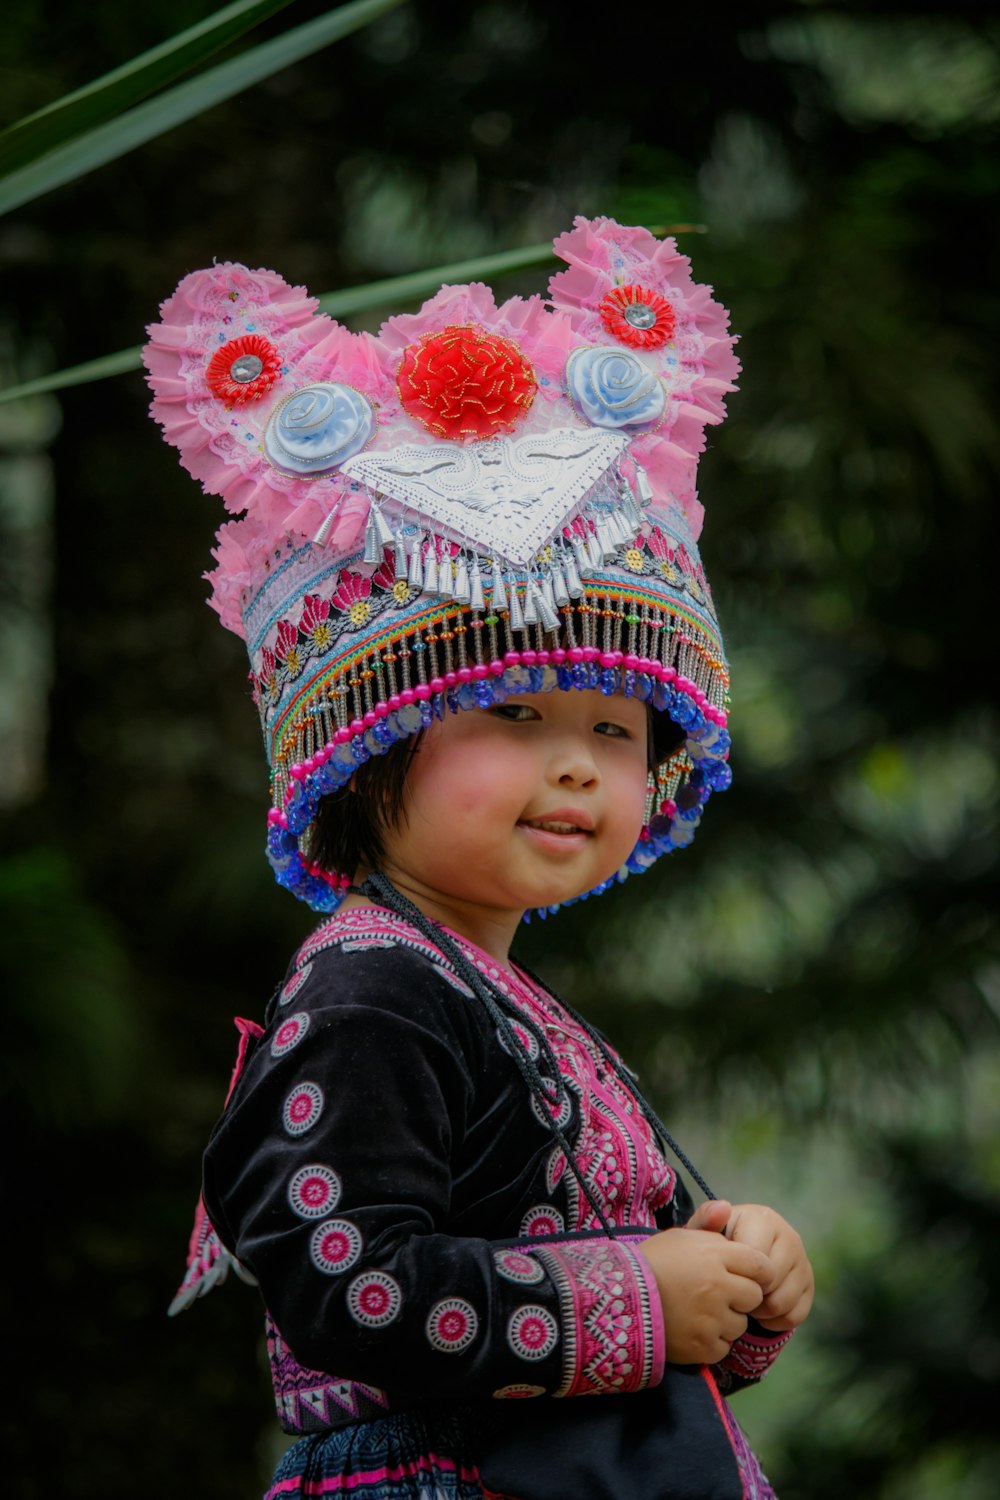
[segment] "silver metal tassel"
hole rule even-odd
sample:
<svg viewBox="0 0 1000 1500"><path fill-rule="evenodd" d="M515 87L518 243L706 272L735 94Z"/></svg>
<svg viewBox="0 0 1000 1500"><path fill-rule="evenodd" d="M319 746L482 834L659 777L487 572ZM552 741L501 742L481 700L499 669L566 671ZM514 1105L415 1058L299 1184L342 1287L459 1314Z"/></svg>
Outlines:
<svg viewBox="0 0 1000 1500"><path fill-rule="evenodd" d="M559 617L552 601L548 596L551 591L551 584L546 580L539 591L536 602L539 619L544 629L549 632L558 630L560 624Z"/></svg>
<svg viewBox="0 0 1000 1500"><path fill-rule="evenodd" d="M599 526L597 535L602 551L602 561L606 562L614 559L619 544L617 539L614 535L610 523L606 521Z"/></svg>
<svg viewBox="0 0 1000 1500"><path fill-rule="evenodd" d="M482 576L479 565L478 558L474 556L470 577L470 590L469 605L472 610L483 611L485 607Z"/></svg>
<svg viewBox="0 0 1000 1500"><path fill-rule="evenodd" d="M652 501L653 497L652 489L645 471L640 465L636 464L635 473L635 486L642 504L647 505Z"/></svg>
<svg viewBox="0 0 1000 1500"><path fill-rule="evenodd" d="M458 603L468 604L471 598L470 579L468 563L464 554L460 554L457 563L455 576L453 596Z"/></svg>
<svg viewBox="0 0 1000 1500"><path fill-rule="evenodd" d="M563 569L566 580L568 594L570 598L580 598L584 592L584 588L574 553L569 550L564 550Z"/></svg>
<svg viewBox="0 0 1000 1500"><path fill-rule="evenodd" d="M449 598L453 596L454 577L453 572L453 560L447 550L447 543L446 550L439 560L437 592L443 597Z"/></svg>
<svg viewBox="0 0 1000 1500"><path fill-rule="evenodd" d="M395 563L394 574L397 581L407 580L408 575L408 561L405 540L402 533L397 533L395 540Z"/></svg>
<svg viewBox="0 0 1000 1500"><path fill-rule="evenodd" d="M378 535L380 546L384 548L391 545L393 541L393 535L392 530L380 508L373 504L372 509L375 527Z"/></svg>
<svg viewBox="0 0 1000 1500"><path fill-rule="evenodd" d="M423 583L424 593L435 594L439 593L438 580L438 569L436 548L432 540L424 562Z"/></svg>
<svg viewBox="0 0 1000 1500"><path fill-rule="evenodd" d="M497 613L507 610L509 606L501 569L495 564L491 587L491 602L493 611Z"/></svg>
<svg viewBox="0 0 1000 1500"><path fill-rule="evenodd" d="M571 540L571 545L578 574L581 578L585 574L590 571L592 566L589 552L581 536L574 534Z"/></svg>
<svg viewBox="0 0 1000 1500"><path fill-rule="evenodd" d="M514 630L522 630L526 624L515 582L512 580L510 585L509 596L510 594L509 611L510 626Z"/></svg>
<svg viewBox="0 0 1000 1500"><path fill-rule="evenodd" d="M314 545L324 545L331 529L337 513L336 505L325 517L317 531L313 539Z"/></svg>
<svg viewBox="0 0 1000 1500"><path fill-rule="evenodd" d="M586 545L587 554L591 568L596 569L600 568L603 562L603 552L596 533L591 533L588 537Z"/></svg>
<svg viewBox="0 0 1000 1500"><path fill-rule="evenodd" d="M422 590L423 582L422 535L418 532L413 541L409 569L408 581L411 587L417 590Z"/></svg>
<svg viewBox="0 0 1000 1500"><path fill-rule="evenodd" d="M379 561L382 549L379 539L378 530L375 519L376 510L373 504L370 508L365 533L365 541L363 559L364 563L375 563Z"/></svg>
<svg viewBox="0 0 1000 1500"><path fill-rule="evenodd" d="M559 562L554 562L551 567L550 580L553 593L553 603L557 606L566 606L569 602L569 592L566 577Z"/></svg>
<svg viewBox="0 0 1000 1500"><path fill-rule="evenodd" d="M529 578L526 582L524 616L524 624L530 625L538 622L537 591L533 581Z"/></svg>

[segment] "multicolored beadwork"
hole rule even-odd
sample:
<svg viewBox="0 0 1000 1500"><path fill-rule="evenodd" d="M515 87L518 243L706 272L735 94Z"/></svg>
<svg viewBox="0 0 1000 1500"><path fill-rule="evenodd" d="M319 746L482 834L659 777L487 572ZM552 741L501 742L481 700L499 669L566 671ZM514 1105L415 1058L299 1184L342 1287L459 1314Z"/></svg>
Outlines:
<svg viewBox="0 0 1000 1500"><path fill-rule="evenodd" d="M584 690L637 697L684 729L684 744L650 773L643 835L622 868L593 895L691 841L709 796L729 783L728 667L697 544L702 514L695 487L704 426L720 421L738 369L725 311L694 281L675 244L606 219L580 220L554 247L568 265L550 283L549 300L514 298L498 307L484 286L445 287L416 314L390 318L377 335L348 333L273 273L225 263L190 275L164 305L145 352L157 419L192 473L238 516L219 531L212 601L225 624L246 639L272 779L267 852L278 882L320 912L336 909L351 873L320 868L311 857L311 826L321 799L345 785L361 765L450 712L490 707L520 693Z"/></svg>

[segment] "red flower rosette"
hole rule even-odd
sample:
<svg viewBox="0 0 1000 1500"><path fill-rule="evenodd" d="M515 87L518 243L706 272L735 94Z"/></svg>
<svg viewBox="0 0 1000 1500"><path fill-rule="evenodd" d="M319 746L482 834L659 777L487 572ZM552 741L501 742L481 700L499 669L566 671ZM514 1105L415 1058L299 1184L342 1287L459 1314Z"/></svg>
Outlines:
<svg viewBox="0 0 1000 1500"><path fill-rule="evenodd" d="M618 340L634 348L660 348L672 338L676 329L676 313L668 300L650 289L635 284L615 287L605 295L598 309L604 327Z"/></svg>
<svg viewBox="0 0 1000 1500"><path fill-rule="evenodd" d="M405 348L397 376L397 385L403 410L438 437L456 440L484 438L511 431L531 406L538 386L533 370L513 341L474 325L447 327Z"/></svg>
<svg viewBox="0 0 1000 1500"><path fill-rule="evenodd" d="M270 341L258 334L248 334L226 342L214 353L206 369L206 382L216 397L230 405L242 405L259 399L269 392L276 382L280 373L282 360L279 351Z"/></svg>

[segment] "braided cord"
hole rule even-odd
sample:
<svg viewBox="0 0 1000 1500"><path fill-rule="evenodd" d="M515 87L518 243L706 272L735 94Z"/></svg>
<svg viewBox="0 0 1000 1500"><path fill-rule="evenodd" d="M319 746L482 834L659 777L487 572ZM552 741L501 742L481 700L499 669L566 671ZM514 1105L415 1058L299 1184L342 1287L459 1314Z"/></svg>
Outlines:
<svg viewBox="0 0 1000 1500"><path fill-rule="evenodd" d="M451 962L455 970L481 1002L507 1044L511 1056L522 1075L533 1098L538 1101L544 1122L563 1152L567 1162L606 1236L614 1238L615 1233L578 1162L565 1134L550 1114L548 1089L535 1061L526 1052L515 1032L498 994L450 936L428 918L378 870L368 876L362 889L365 895L387 907L422 932ZM546 1038L541 1039L556 1071L556 1087L558 1078L558 1068Z"/></svg>
<svg viewBox="0 0 1000 1500"><path fill-rule="evenodd" d="M653 1131L668 1147L688 1172L708 1199L714 1200L717 1196L664 1125L638 1085L637 1081L612 1050L600 1031L572 1006L563 1000L547 985L522 963L517 966L566 1011L584 1030L628 1092L632 1095Z"/></svg>

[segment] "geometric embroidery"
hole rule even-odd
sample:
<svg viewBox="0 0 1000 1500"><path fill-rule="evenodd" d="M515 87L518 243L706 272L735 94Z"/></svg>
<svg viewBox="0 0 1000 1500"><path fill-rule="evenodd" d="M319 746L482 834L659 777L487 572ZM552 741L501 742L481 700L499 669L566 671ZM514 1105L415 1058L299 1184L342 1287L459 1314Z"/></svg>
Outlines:
<svg viewBox="0 0 1000 1500"><path fill-rule="evenodd" d="M359 1259L362 1249L362 1237L356 1226L346 1220L333 1218L324 1222L315 1228L310 1241L310 1256L317 1269L325 1274L332 1275L340 1274L351 1268Z"/></svg>
<svg viewBox="0 0 1000 1500"><path fill-rule="evenodd" d="M478 1331L478 1316L469 1302L459 1298L449 1298L438 1302L431 1310L426 1323L426 1333L429 1341L434 1348L442 1352L455 1353L464 1351L474 1340Z"/></svg>
<svg viewBox="0 0 1000 1500"><path fill-rule="evenodd" d="M297 1085L288 1096L283 1107L283 1125L289 1135L298 1136L309 1130L320 1117L324 1106L324 1097L322 1089L316 1084L311 1082L305 1082Z"/></svg>
<svg viewBox="0 0 1000 1500"><path fill-rule="evenodd" d="M299 1012L283 1021L276 1031L270 1047L271 1056L276 1059L290 1051L302 1040L310 1025L310 1015L306 1012Z"/></svg>
<svg viewBox="0 0 1000 1500"><path fill-rule="evenodd" d="M295 1213L304 1218L320 1218L335 1210L341 1195L341 1184L338 1175L325 1165L313 1164L299 1169L292 1178L288 1190L289 1203Z"/></svg>
<svg viewBox="0 0 1000 1500"><path fill-rule="evenodd" d="M509 1319L507 1329L507 1340L514 1353L523 1359L533 1361L544 1359L554 1350L559 1338L558 1323L544 1307L537 1305L526 1305L517 1309Z"/></svg>
<svg viewBox="0 0 1000 1500"><path fill-rule="evenodd" d="M558 1287L563 1330L564 1375L557 1396L622 1392L646 1388L653 1377L656 1353L651 1332L657 1326L651 1314L648 1284L637 1263L635 1253L619 1242L596 1240L540 1247L537 1253Z"/></svg>
<svg viewBox="0 0 1000 1500"><path fill-rule="evenodd" d="M544 1267L532 1256L513 1249L506 1249L494 1252L494 1260L498 1274L505 1279L514 1283L533 1284L543 1280L545 1276Z"/></svg>
<svg viewBox="0 0 1000 1500"><path fill-rule="evenodd" d="M402 1303L401 1289L393 1277L383 1272L374 1271L358 1275L347 1288L347 1305L351 1316L360 1325L370 1327L382 1327L392 1322L399 1313Z"/></svg>
<svg viewBox="0 0 1000 1500"><path fill-rule="evenodd" d="M386 1414L387 1402L385 1393L375 1386L360 1382L337 1378L303 1367L297 1362L268 1315L266 1319L267 1347L278 1417L284 1431L297 1433L321 1430L345 1421L369 1420Z"/></svg>
<svg viewBox="0 0 1000 1500"><path fill-rule="evenodd" d="M304 984L308 977L312 967L312 963L307 963L291 976L282 991L279 1000L279 1005L284 1006L288 1005Z"/></svg>
<svg viewBox="0 0 1000 1500"><path fill-rule="evenodd" d="M562 1215L551 1205L543 1204L534 1206L523 1217L520 1228L520 1236L547 1237L564 1233L565 1225Z"/></svg>
<svg viewBox="0 0 1000 1500"><path fill-rule="evenodd" d="M512 1399L542 1396L546 1394L546 1387L522 1383L506 1385L492 1393L494 1399Z"/></svg>

